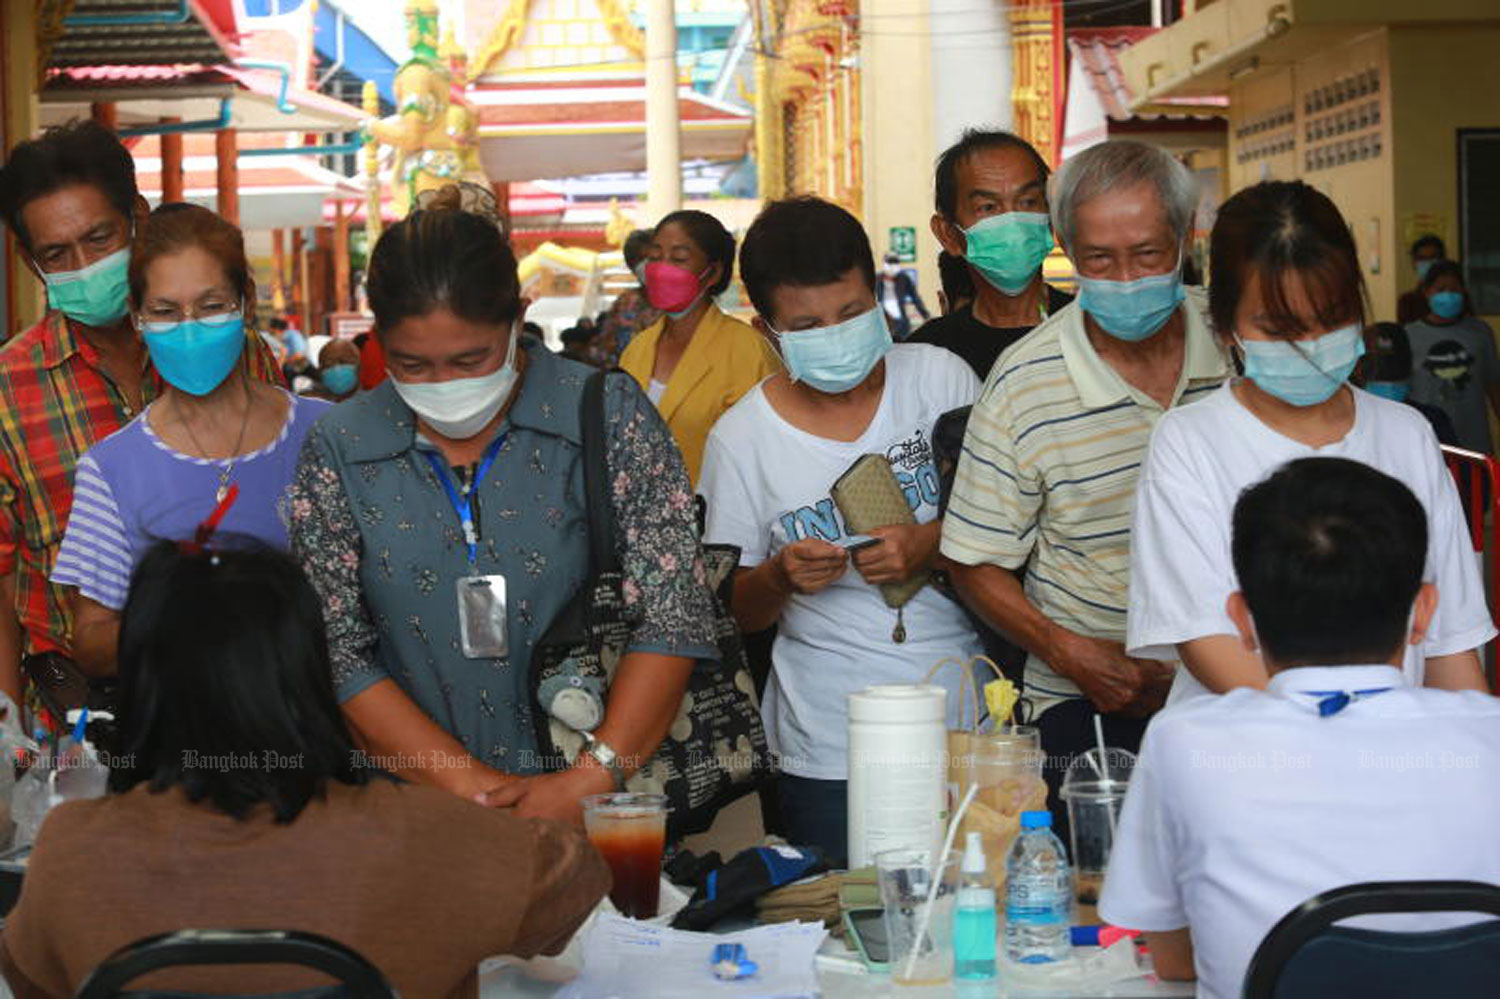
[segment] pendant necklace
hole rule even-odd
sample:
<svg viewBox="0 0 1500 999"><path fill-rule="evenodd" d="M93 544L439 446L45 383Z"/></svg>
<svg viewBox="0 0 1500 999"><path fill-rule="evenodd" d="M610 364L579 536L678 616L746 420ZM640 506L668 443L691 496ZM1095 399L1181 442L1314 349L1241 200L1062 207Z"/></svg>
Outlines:
<svg viewBox="0 0 1500 999"><path fill-rule="evenodd" d="M240 456L248 426L253 401L247 385L246 387L246 405L238 437L233 454L219 472L217 488L215 494L215 504L222 503L228 491L229 482L236 464ZM215 461L198 440L189 422L184 416L182 422L191 440L202 456L209 462Z"/></svg>

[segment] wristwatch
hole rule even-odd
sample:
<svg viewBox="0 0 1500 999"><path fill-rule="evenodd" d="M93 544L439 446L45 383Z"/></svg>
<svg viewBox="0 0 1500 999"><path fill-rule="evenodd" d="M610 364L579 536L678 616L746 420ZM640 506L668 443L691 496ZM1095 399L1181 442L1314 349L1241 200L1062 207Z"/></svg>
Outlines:
<svg viewBox="0 0 1500 999"><path fill-rule="evenodd" d="M594 737L592 733L582 732L585 742L585 752L594 759L600 766L608 771L613 779L615 792L621 792L625 790L626 775L623 767L619 765L617 752L606 743Z"/></svg>

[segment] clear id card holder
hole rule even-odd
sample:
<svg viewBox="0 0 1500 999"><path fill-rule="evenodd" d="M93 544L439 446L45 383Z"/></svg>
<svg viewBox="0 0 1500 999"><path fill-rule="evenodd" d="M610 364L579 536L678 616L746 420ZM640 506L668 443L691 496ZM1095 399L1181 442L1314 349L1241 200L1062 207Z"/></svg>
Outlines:
<svg viewBox="0 0 1500 999"><path fill-rule="evenodd" d="M458 579L456 585L461 648L465 657L472 659L490 659L508 656L507 594L505 576L498 575L470 576Z"/></svg>

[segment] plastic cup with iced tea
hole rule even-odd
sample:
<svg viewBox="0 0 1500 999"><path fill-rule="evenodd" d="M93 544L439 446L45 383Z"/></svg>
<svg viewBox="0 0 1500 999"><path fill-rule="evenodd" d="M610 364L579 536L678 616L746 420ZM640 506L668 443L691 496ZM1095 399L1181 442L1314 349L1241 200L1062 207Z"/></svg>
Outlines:
<svg viewBox="0 0 1500 999"><path fill-rule="evenodd" d="M667 803L665 796L656 794L612 793L589 796L582 800L585 828L589 839L604 857L612 872L613 884L610 894L611 901L624 916L645 919L657 916L661 866L665 842Z"/></svg>

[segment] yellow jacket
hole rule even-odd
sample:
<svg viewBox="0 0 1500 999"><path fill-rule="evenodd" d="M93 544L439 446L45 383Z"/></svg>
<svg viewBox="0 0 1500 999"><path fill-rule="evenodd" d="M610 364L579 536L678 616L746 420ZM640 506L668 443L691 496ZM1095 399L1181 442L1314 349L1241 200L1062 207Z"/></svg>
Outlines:
<svg viewBox="0 0 1500 999"><path fill-rule="evenodd" d="M722 312L716 305L710 305L667 383L658 407L682 453L692 485L696 486L707 436L717 419L754 386L781 367L778 357L755 328ZM666 322L663 318L635 336L621 356L620 366L648 390L655 363L657 346Z"/></svg>

